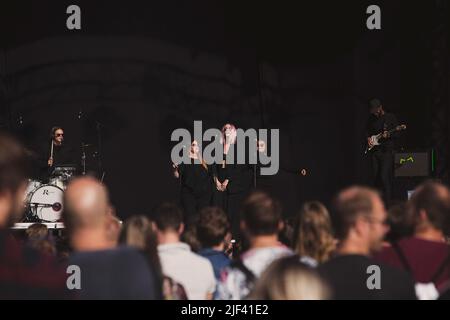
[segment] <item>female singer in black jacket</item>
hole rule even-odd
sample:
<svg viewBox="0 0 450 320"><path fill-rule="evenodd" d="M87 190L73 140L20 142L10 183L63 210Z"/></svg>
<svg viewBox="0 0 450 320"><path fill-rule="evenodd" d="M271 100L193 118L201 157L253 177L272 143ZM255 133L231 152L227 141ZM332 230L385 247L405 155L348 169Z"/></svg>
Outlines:
<svg viewBox="0 0 450 320"><path fill-rule="evenodd" d="M188 164L173 164L173 175L180 180L181 190L181 204L184 210L185 216L185 223L188 224L192 223L198 213L201 209L210 205L213 191L213 180L210 168L206 164L200 155L197 141L194 140L190 146L189 155L189 159L192 161ZM194 160L198 160L197 164Z"/></svg>
<svg viewBox="0 0 450 320"><path fill-rule="evenodd" d="M222 130L223 162L215 165L213 174L215 187L213 198L214 205L221 207L228 214L231 224L232 232L234 239L239 239L239 217L240 207L244 198L250 189L252 181L252 173L251 166L247 164L237 164L237 151L235 147L236 137L236 127L232 124L228 123L223 126ZM233 163L227 163L227 155L231 147L234 148L234 159Z"/></svg>

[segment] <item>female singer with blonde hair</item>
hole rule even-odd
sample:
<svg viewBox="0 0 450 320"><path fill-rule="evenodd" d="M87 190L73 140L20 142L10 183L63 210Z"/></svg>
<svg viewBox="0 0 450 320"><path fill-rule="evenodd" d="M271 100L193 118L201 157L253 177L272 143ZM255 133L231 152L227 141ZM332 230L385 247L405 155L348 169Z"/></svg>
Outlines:
<svg viewBox="0 0 450 320"><path fill-rule="evenodd" d="M223 147L223 162L215 165L213 175L215 188L213 198L214 205L221 207L228 215L233 236L234 240L239 238L239 212L241 203L251 187L252 177L252 170L250 164L237 164L237 151L235 147L237 136L237 131L235 126L230 123L226 123L222 128L222 132L221 143ZM227 156L232 148L234 148L232 163Z"/></svg>

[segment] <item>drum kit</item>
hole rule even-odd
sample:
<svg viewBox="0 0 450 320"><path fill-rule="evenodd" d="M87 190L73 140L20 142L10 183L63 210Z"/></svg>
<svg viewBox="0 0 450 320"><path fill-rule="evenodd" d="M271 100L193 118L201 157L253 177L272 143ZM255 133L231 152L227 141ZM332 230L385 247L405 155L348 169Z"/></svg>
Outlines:
<svg viewBox="0 0 450 320"><path fill-rule="evenodd" d="M29 222L56 222L60 220L63 207L63 200L64 192L70 179L75 175L76 169L74 166L57 166L53 171L47 184L37 180L29 180L24 203L26 207L26 214L25 219Z"/></svg>

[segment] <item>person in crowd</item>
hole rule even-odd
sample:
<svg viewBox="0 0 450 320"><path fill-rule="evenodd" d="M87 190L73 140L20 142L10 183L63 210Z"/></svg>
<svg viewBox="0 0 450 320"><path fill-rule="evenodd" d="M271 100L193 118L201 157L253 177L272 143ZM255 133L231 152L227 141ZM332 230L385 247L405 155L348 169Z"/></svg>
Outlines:
<svg viewBox="0 0 450 320"><path fill-rule="evenodd" d="M429 181L417 187L407 205L407 214L414 219L414 235L401 239L393 243L391 247L385 248L381 253L376 256L378 260L397 268L403 269L411 273L417 283L428 284L433 284L436 290L430 298L435 297L450 284L450 246L446 242L445 236L449 234L450 218L450 190L445 186L437 182ZM421 299L423 293L421 287L415 286Z"/></svg>
<svg viewBox="0 0 450 320"><path fill-rule="evenodd" d="M23 201L27 185L27 178L30 168L24 148L13 138L1 132L0 137L0 271L0 299L59 299L69 297L66 287L66 266L57 263L55 259L48 255L42 255L33 248L23 246L15 240L9 232L9 228L22 217L24 208Z"/></svg>
<svg viewBox="0 0 450 320"><path fill-rule="evenodd" d="M327 209L322 203L315 201L305 203L296 217L294 233L294 245L293 245L295 253L302 257L303 262L310 264L312 266L316 266L328 260L335 249L336 243L333 233L330 217Z"/></svg>
<svg viewBox="0 0 450 320"><path fill-rule="evenodd" d="M63 263L67 263L69 259L72 250L70 245L70 241L66 233L64 232L57 237L55 237L55 242L56 254L58 261L62 262Z"/></svg>
<svg viewBox="0 0 450 320"><path fill-rule="evenodd" d="M120 220L117 216L114 208L110 208L108 216L107 233L108 238L111 243L111 247L115 247L117 246L119 242L119 238L122 226L122 222Z"/></svg>
<svg viewBox="0 0 450 320"><path fill-rule="evenodd" d="M34 223L27 228L25 232L26 237L27 241L32 241L36 240L47 239L49 235L48 227L44 224L38 223Z"/></svg>
<svg viewBox="0 0 450 320"><path fill-rule="evenodd" d="M336 255L323 264L318 269L321 275L330 285L334 299L361 299L365 300L374 299L415 299L414 283L411 277L405 272L382 264L371 258L371 254L381 249L384 237L388 229L387 224L387 214L382 200L377 192L369 188L354 186L341 191L337 196L334 204L335 232L339 241Z"/></svg>
<svg viewBox="0 0 450 320"><path fill-rule="evenodd" d="M212 264L215 276L217 281L220 281L220 274L223 269L229 265L231 261L225 252L226 243L231 240L230 227L226 213L220 207L207 207L201 211L199 217L197 225L197 237L201 247L199 254L209 260Z"/></svg>
<svg viewBox="0 0 450 320"><path fill-rule="evenodd" d="M159 281L154 270L149 265L143 256L134 248L125 246L121 247L115 247L115 242L111 240L111 207L107 190L103 184L91 177L82 177L71 180L64 196L64 204L63 219L74 252L69 259L69 264L78 266L81 271L81 288L76 291L79 299L158 299L162 294L156 290L155 282Z"/></svg>
<svg viewBox="0 0 450 320"><path fill-rule="evenodd" d="M198 215L195 219L191 221L195 221L195 224L192 224L186 227L181 236L180 240L184 243L188 244L191 249L192 252L197 253L201 250L201 245L198 239L197 234L197 227L196 225L198 221Z"/></svg>
<svg viewBox="0 0 450 320"><path fill-rule="evenodd" d="M153 211L153 219L155 223L157 231L158 247L158 253L160 258L163 274L171 278L182 285L186 291L188 299L193 300L199 300L212 299L216 284L212 265L208 260L192 252L189 245L180 241L180 237L184 230L183 215L182 211L177 205L170 203L162 203Z"/></svg>
<svg viewBox="0 0 450 320"><path fill-rule="evenodd" d="M323 281L315 270L306 265L301 262L297 255L278 259L272 262L257 281L253 290L249 296L249 300L327 300L330 296L330 291L327 284Z"/></svg>
<svg viewBox="0 0 450 320"><path fill-rule="evenodd" d="M124 245L135 247L140 250L157 274L159 282L157 282L158 290L162 290L163 298L166 300L186 300L187 298L184 288L169 277L163 276L157 249L157 237L155 228L151 220L144 216L133 216L127 219L121 231L120 238L120 243Z"/></svg>
<svg viewBox="0 0 450 320"><path fill-rule="evenodd" d="M289 217L283 220L283 229L280 231L279 236L279 241L285 245L286 246L292 248L293 246L294 241L295 221L294 217Z"/></svg>
<svg viewBox="0 0 450 320"><path fill-rule="evenodd" d="M278 241L278 233L283 227L281 212L281 207L279 202L266 193L259 191L254 191L245 200L242 208L241 229L244 236L248 239L250 248L241 255L240 259L232 263L229 267L225 268L221 275L221 281L218 286L217 297L222 300L237 300L244 299L249 294L253 287L255 281L262 273L271 262L278 258L293 254L291 250Z"/></svg>
<svg viewBox="0 0 450 320"><path fill-rule="evenodd" d="M27 243L27 246L33 248L42 254L46 255L55 256L55 258L57 254L57 250L53 241L46 239L38 239L40 240L35 240Z"/></svg>
<svg viewBox="0 0 450 320"><path fill-rule="evenodd" d="M190 163L173 164L173 173L175 178L179 179L181 188L181 204L185 214L185 223L188 227L193 221L198 212L203 208L208 206L211 204L213 189L213 178L211 169L202 158L197 141L195 139L191 144L189 151L189 157Z"/></svg>
<svg viewBox="0 0 450 320"><path fill-rule="evenodd" d="M412 236L414 231L414 223L409 214L407 210L406 202L401 202L392 205L388 211L388 216L389 230L386 236L386 245L389 246L393 243L395 243L404 238Z"/></svg>
<svg viewBox="0 0 450 320"><path fill-rule="evenodd" d="M46 255L57 256L57 250L53 238L50 234L46 225L39 223L34 223L27 228L25 232L26 238L26 245L35 249L41 253Z"/></svg>

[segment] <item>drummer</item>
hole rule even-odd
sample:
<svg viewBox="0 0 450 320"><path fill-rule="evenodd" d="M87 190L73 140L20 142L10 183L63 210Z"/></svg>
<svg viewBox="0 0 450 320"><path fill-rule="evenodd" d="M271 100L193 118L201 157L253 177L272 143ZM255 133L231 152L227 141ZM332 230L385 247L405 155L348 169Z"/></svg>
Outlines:
<svg viewBox="0 0 450 320"><path fill-rule="evenodd" d="M69 165L74 166L78 161L76 154L72 148L65 142L65 133L63 128L59 126L56 126L51 129L50 136L50 141L45 144L42 148L41 155L42 162L41 169L41 174L43 181L47 182L51 177L53 172L56 167L65 166ZM45 166L43 163L45 160Z"/></svg>

